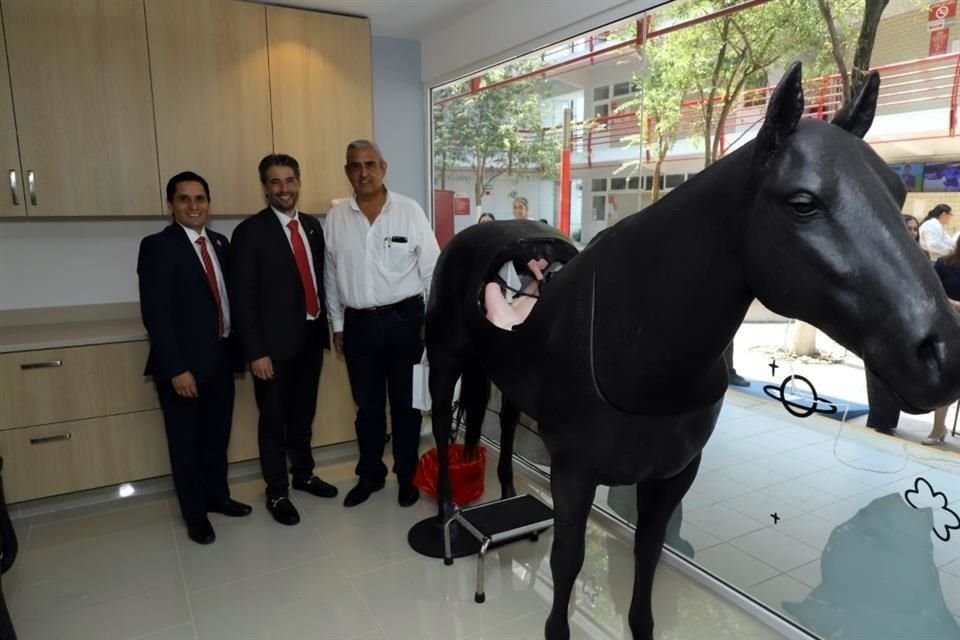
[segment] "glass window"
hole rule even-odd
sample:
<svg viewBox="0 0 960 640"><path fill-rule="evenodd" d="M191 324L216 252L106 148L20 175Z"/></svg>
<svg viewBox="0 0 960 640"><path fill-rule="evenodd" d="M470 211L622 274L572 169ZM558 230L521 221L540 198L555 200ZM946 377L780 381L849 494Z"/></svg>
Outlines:
<svg viewBox="0 0 960 640"><path fill-rule="evenodd" d="M610 179L610 190L625 190L627 187L627 178L623 177L615 177Z"/></svg>
<svg viewBox="0 0 960 640"><path fill-rule="evenodd" d="M606 104L594 105L594 117L607 117L609 114L609 106Z"/></svg>
<svg viewBox="0 0 960 640"><path fill-rule="evenodd" d="M628 81L629 82L623 82L613 85L613 96L622 96L630 94L632 90L632 83Z"/></svg>
<svg viewBox="0 0 960 640"><path fill-rule="evenodd" d="M596 178L591 180L591 190L594 192L602 192L607 190L607 179L603 178L597 179Z"/></svg>
<svg viewBox="0 0 960 640"><path fill-rule="evenodd" d="M665 177L665 188L671 189L680 186L684 181L684 174L670 174Z"/></svg>
<svg viewBox="0 0 960 640"><path fill-rule="evenodd" d="M601 101L609 99L610 94L610 90L609 86L604 86L600 87L595 87L593 90L593 101Z"/></svg>
<svg viewBox="0 0 960 640"><path fill-rule="evenodd" d="M640 177L638 176L633 176L628 179L628 183L627 188L631 190L635 190L639 189L639 185Z"/></svg>
<svg viewBox="0 0 960 640"><path fill-rule="evenodd" d="M649 176L643 176L643 191L651 191L653 184L653 175Z"/></svg>
<svg viewBox="0 0 960 640"><path fill-rule="evenodd" d="M592 205L593 221L603 221L605 218L605 214L606 196L594 196L592 199Z"/></svg>

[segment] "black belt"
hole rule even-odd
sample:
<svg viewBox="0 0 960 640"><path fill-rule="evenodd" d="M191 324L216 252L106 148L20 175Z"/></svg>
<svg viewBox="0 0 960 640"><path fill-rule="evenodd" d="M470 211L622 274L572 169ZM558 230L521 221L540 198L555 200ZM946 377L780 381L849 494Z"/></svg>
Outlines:
<svg viewBox="0 0 960 640"><path fill-rule="evenodd" d="M423 305L423 298L421 295L413 296L392 304L361 309L347 307L346 311L354 313L365 314L381 313L395 310L399 310L409 305L416 304Z"/></svg>

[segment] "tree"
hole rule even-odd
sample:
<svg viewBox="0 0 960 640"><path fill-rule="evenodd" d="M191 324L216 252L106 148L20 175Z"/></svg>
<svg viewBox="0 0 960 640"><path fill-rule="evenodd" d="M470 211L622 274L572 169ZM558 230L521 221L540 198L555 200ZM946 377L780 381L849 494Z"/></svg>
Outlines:
<svg viewBox="0 0 960 640"><path fill-rule="evenodd" d="M880 21L889 0L817 0L818 7L828 32L831 53L842 83L842 103L845 104L857 93L868 76L872 54ZM859 34L855 43L852 64L848 63L850 42L858 23L855 19L858 14L861 18L859 22Z"/></svg>
<svg viewBox="0 0 960 640"><path fill-rule="evenodd" d="M641 156L625 163L617 170L637 173L644 160L643 153L646 148L654 162L651 197L653 202L659 200L662 165L681 132L681 106L692 85L692 75L684 63L688 59L681 57L673 57L669 49L654 41L638 48L638 52L641 57L643 71L633 77L632 82L636 92L635 96L618 107L619 112L636 113L640 133L623 137L628 147L639 147ZM656 73L650 73L648 69L654 69Z"/></svg>
<svg viewBox="0 0 960 640"><path fill-rule="evenodd" d="M542 126L541 102L548 92L546 83L538 76L505 83L487 90L471 91L470 80L446 91L441 97L457 96L434 107L434 163L437 181L444 187L447 167L467 164L474 176L474 194L478 211L482 210L482 197L489 183L504 174L518 175L533 172L540 176L553 174L559 157L559 137L545 132ZM477 89L520 75L529 70L529 65L507 65L486 73L472 88Z"/></svg>

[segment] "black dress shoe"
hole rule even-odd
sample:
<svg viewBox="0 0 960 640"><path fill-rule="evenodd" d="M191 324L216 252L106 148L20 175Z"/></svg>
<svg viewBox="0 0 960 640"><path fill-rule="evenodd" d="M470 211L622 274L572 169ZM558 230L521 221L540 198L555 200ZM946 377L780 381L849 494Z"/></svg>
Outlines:
<svg viewBox="0 0 960 640"><path fill-rule="evenodd" d="M740 375L736 373L729 373L729 379L728 383L730 386L745 387L749 387L751 383L747 379Z"/></svg>
<svg viewBox="0 0 960 640"><path fill-rule="evenodd" d="M216 506L208 508L208 512L221 514L230 517L244 517L250 515L252 511L251 506L228 498L226 502Z"/></svg>
<svg viewBox="0 0 960 640"><path fill-rule="evenodd" d="M326 482L315 476L311 476L307 481L301 481L293 480L292 487L297 490L305 491L317 497L330 498L338 496L338 489L334 486Z"/></svg>
<svg viewBox="0 0 960 640"><path fill-rule="evenodd" d="M275 520L279 523L289 526L295 525L300 522L300 518L296 509L287 497L281 497L277 498L267 498L267 508Z"/></svg>
<svg viewBox="0 0 960 640"><path fill-rule="evenodd" d="M193 541L202 545L207 545L213 543L216 538L215 533L208 519L204 518L203 519L194 521L187 521L187 527L188 537Z"/></svg>
<svg viewBox="0 0 960 640"><path fill-rule="evenodd" d="M344 503L344 507L352 507L360 504L364 502L369 498L371 494L382 489L386 484L382 481L375 483L360 481L354 488L349 491L345 498Z"/></svg>
<svg viewBox="0 0 960 640"><path fill-rule="evenodd" d="M400 482L400 485L398 495L398 504L402 507L408 507L414 504L418 501L420 494L418 488L409 482Z"/></svg>

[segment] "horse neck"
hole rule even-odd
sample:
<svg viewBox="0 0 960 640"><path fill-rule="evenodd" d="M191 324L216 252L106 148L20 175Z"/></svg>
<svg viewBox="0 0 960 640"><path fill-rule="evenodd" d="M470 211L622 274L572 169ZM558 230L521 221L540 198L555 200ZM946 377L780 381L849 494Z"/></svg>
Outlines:
<svg viewBox="0 0 960 640"><path fill-rule="evenodd" d="M624 287L623 295L631 297L626 307L645 310L671 322L679 322L678 330L702 337L697 351L714 351L717 343L723 349L742 321L752 297L746 282L743 245L743 219L751 197L750 148L743 148L714 164L645 210L625 220L611 230L610 242L597 243L604 272L635 265L632 275L638 286Z"/></svg>

